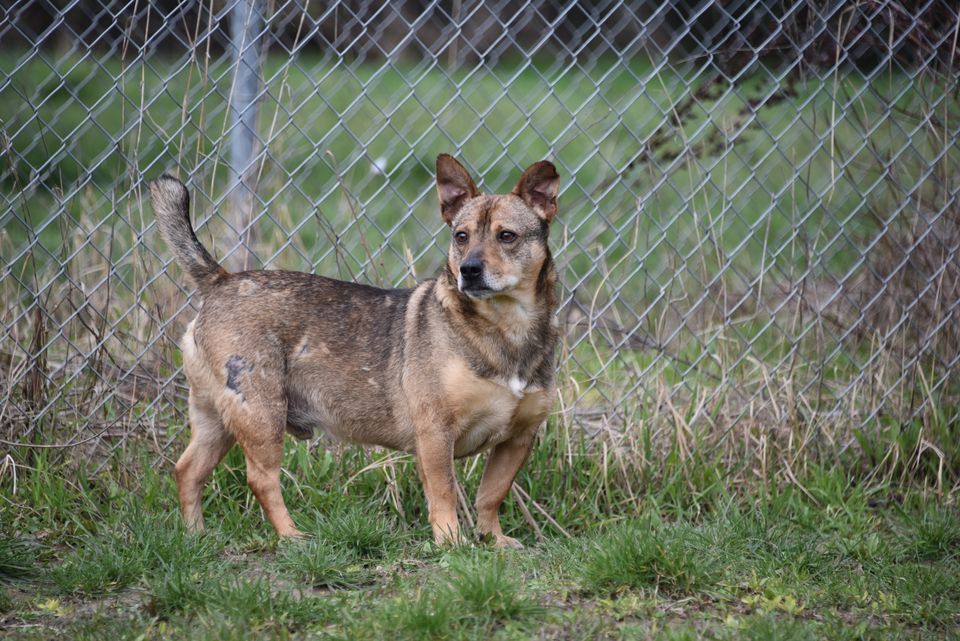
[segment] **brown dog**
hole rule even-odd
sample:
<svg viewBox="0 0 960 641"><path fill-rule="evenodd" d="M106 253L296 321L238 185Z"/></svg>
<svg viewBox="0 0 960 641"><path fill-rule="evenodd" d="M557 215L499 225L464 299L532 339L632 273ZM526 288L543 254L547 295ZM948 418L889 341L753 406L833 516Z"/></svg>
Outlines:
<svg viewBox="0 0 960 641"><path fill-rule="evenodd" d="M150 184L152 202L163 236L203 297L202 307L182 338L184 368L190 385L189 412L193 437L175 467L183 518L190 529L202 529L201 494L206 478L236 441L246 454L248 483L280 537L299 536L282 499L279 480L283 432L307 439L319 428L345 440L404 450L415 454L436 542L455 541L459 536L454 459L491 449L476 498L479 534L493 536L498 546L521 547L518 541L503 534L497 513L555 397L554 374L556 273L547 243L549 223L556 213L559 177L552 163L543 160L529 167L509 195L481 195L467 171L450 155L437 157L437 186L442 218L453 230L446 268L441 276L410 289L385 290L302 273L278 271L225 272L198 241L189 222L189 195L183 183L166 174Z"/></svg>

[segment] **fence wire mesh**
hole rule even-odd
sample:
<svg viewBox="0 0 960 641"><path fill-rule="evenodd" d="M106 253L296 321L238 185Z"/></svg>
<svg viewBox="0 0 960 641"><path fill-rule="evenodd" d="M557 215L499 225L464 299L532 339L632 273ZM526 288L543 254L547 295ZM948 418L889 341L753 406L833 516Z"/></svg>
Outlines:
<svg viewBox="0 0 960 641"><path fill-rule="evenodd" d="M456 154L487 191L507 191L528 163L549 157L562 173L561 210L551 236L561 280L559 395L554 422L614 449L636 443L649 458L668 434L682 457L694 450L730 456L749 444L790 443L794 451L856 452L866 463L880 463L864 435L881 432L909 433L902 457L934 466L952 462L941 431L956 425L958 388L953 379L960 352L957 57L958 9L950 2L744 0L740 2L331 2L243 0L141 2L16 0L6 3L0 28L0 116L2 120L2 323L0 429L4 448L43 447L104 465L129 447L152 447L161 462L186 429L185 388L176 344L198 303L159 237L144 191L146 181L170 169L191 185L198 235L230 267L295 269L385 286L405 286L438 273L449 241L434 198L433 160L440 151Z"/></svg>

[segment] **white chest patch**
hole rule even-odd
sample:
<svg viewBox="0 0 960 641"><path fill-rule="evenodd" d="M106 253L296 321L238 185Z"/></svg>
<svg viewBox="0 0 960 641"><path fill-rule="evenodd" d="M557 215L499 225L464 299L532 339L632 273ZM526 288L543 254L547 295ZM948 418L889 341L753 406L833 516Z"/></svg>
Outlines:
<svg viewBox="0 0 960 641"><path fill-rule="evenodd" d="M515 374L508 382L508 386L512 393L518 398L523 398L526 387L526 382L522 380Z"/></svg>

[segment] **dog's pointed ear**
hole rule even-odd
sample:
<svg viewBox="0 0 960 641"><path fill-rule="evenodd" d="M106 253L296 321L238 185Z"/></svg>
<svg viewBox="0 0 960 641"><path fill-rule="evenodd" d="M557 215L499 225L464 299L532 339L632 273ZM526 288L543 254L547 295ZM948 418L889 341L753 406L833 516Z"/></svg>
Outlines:
<svg viewBox="0 0 960 641"><path fill-rule="evenodd" d="M448 154L440 154L436 161L436 173L437 189L441 210L441 215L446 225L451 225L458 211L466 200L479 195L479 191L466 169L456 160Z"/></svg>
<svg viewBox="0 0 960 641"><path fill-rule="evenodd" d="M551 222L557 211L557 199L560 178L554 165L550 161L543 160L533 164L525 170L513 191L513 193L523 199L525 203L547 222Z"/></svg>

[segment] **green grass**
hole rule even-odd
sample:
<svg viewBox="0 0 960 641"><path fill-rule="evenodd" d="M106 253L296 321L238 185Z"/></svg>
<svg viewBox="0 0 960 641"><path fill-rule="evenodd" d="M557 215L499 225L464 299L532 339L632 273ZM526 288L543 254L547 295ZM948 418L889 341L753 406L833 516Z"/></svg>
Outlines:
<svg viewBox="0 0 960 641"><path fill-rule="evenodd" d="M583 583L589 590L604 593L616 593L623 590L648 588L668 595L685 596L710 587L714 582L716 560L712 558L700 532L684 523L665 528L648 519L619 524L591 541L583 561Z"/></svg>
<svg viewBox="0 0 960 641"><path fill-rule="evenodd" d="M511 575L504 556L478 552L473 554L463 554L452 558L446 585L446 590L460 600L473 615L483 619L504 622L537 613L538 607L525 593L518 577Z"/></svg>
<svg viewBox="0 0 960 641"><path fill-rule="evenodd" d="M524 639L539 635L563 639L880 639L953 637L960 631L960 512L953 502L915 492L902 495L883 484L853 485L837 470L814 470L800 479L805 491L790 486L770 492L711 493L677 506L667 488L651 491L640 507L605 505L606 517L576 506L577 497L534 484L531 493L573 536L566 539L537 518L547 538L537 544L511 500L504 506L505 523L530 544L525 551L500 551L486 547L437 548L430 543L414 469L399 470L405 519L378 496L373 478L344 487L342 474L364 468L363 454L349 450L332 461L321 455L312 463L300 460L300 474L284 482L290 508L310 538L279 543L247 494L232 491L230 461L206 493L207 531L200 535L185 534L176 512L174 487L169 475L144 468L140 482L128 486L98 480L69 483L47 471L23 470L16 495L8 483L0 485L0 518L11 534L0 541L0 638L35 639L253 639ZM536 450L526 477L551 476ZM33 501L49 489L57 505L51 510ZM330 478L314 488L304 479ZM326 507L308 511L300 501Z"/></svg>
<svg viewBox="0 0 960 641"><path fill-rule="evenodd" d="M397 526L396 522L383 516L376 505L349 505L329 514L316 514L314 527L305 528L306 540L284 542L277 554L279 566L296 575L299 580L314 588L357 586L371 583L376 578L375 567L384 559L392 556L403 547L408 534Z"/></svg>
<svg viewBox="0 0 960 641"><path fill-rule="evenodd" d="M80 537L73 542L74 552L52 571L51 577L62 593L77 592L87 594L96 594L123 589L144 575L160 572L185 565L195 569L208 566L220 550L213 535L200 538L187 535L175 515L168 513L161 519L146 516L135 507L130 507L126 512L124 522L114 529L103 532L99 530Z"/></svg>
<svg viewBox="0 0 960 641"><path fill-rule="evenodd" d="M26 542L15 537L12 532L1 532L0 537L0 583L12 581L30 576L34 572L35 561L33 552Z"/></svg>

